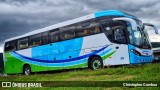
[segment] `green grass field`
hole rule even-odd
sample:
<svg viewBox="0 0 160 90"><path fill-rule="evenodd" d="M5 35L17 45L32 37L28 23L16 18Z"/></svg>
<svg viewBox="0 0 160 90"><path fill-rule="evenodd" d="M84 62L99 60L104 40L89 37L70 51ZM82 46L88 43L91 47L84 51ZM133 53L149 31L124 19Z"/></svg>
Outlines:
<svg viewBox="0 0 160 90"><path fill-rule="evenodd" d="M13 75L3 76L0 77L0 81L160 81L160 63L155 63L157 64L148 64L142 65L128 66L110 67L105 67L104 69L93 71L95 70L86 69L82 69L66 70L55 72L54 71L51 73L43 73L33 74L28 76L20 75L22 74L17 75ZM127 88L114 88L98 87L92 88L94 87L57 87L53 89L60 90L91 90L89 89L95 90L99 89L97 90L116 89L129 89ZM146 90L154 89L152 90L158 89L156 90L160 89L160 88L152 88L154 87L146 88L148 87L145 87L141 88L128 88L133 90L138 89L148 89ZM28 89L38 89L36 88L25 88ZM43 89L51 89L49 88L40 88ZM16 88L11 88L14 89L18 89ZM19 89L21 89L20 87Z"/></svg>

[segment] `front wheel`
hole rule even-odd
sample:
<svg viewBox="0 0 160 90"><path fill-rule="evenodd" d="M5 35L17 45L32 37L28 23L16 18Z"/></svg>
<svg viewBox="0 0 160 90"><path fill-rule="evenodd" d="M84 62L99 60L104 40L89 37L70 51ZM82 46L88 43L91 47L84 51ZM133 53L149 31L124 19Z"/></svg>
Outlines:
<svg viewBox="0 0 160 90"><path fill-rule="evenodd" d="M25 65L23 69L23 74L26 75L30 75L31 73L31 69L29 65Z"/></svg>
<svg viewBox="0 0 160 90"><path fill-rule="evenodd" d="M102 59L98 57L94 57L94 59L93 57L89 63L89 67L94 70L97 70L103 67L102 60Z"/></svg>

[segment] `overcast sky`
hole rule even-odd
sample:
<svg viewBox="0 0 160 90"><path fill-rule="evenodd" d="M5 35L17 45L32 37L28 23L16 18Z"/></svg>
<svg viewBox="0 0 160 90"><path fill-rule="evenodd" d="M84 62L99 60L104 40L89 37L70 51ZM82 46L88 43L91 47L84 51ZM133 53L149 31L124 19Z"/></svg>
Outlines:
<svg viewBox="0 0 160 90"><path fill-rule="evenodd" d="M79 17L96 12L96 11L109 10L118 10L126 12L136 16L140 18L143 22L147 22L152 23L156 25L160 28L160 1L158 0L0 0L0 46L2 46L4 40L18 35L24 34L31 31L38 29L61 22ZM160 38L156 37L156 41L158 38L160 41Z"/></svg>

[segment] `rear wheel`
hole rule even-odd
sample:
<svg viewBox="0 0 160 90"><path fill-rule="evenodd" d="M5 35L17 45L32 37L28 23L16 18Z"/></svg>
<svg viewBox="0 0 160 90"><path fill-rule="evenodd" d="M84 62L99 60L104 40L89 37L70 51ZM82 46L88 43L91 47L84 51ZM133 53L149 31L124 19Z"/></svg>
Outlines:
<svg viewBox="0 0 160 90"><path fill-rule="evenodd" d="M29 65L25 65L23 68L23 74L26 75L30 75L31 73L31 69Z"/></svg>
<svg viewBox="0 0 160 90"><path fill-rule="evenodd" d="M90 61L89 63L89 67L94 70L97 70L103 67L102 60L101 58L97 57L93 57Z"/></svg>

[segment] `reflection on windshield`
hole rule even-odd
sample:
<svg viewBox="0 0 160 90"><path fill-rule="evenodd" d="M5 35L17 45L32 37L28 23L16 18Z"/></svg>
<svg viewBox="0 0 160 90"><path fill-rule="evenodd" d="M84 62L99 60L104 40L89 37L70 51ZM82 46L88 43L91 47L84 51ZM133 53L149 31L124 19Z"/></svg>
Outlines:
<svg viewBox="0 0 160 90"><path fill-rule="evenodd" d="M141 45L141 40L142 36L140 31L134 31L133 34L134 32L134 37L135 39L134 44L137 45Z"/></svg>
<svg viewBox="0 0 160 90"><path fill-rule="evenodd" d="M129 36L130 42L131 44L140 46L141 44L141 40L142 36L140 31L133 31L131 28L131 26L128 26L127 28L129 32Z"/></svg>

